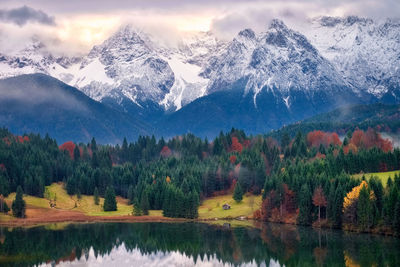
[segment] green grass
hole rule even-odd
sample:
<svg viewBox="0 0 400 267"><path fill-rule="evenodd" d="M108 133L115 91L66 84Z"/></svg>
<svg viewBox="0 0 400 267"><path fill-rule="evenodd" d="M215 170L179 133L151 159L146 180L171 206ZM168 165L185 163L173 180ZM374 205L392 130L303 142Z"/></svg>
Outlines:
<svg viewBox="0 0 400 267"><path fill-rule="evenodd" d="M48 208L49 206L49 202L48 200L44 198L40 198L32 196L24 195L23 199L25 200L26 204L31 206L43 208ZM16 194L15 192L10 194L9 194L7 198L5 198L8 204L10 204L9 206L11 209L11 204L14 199L15 199Z"/></svg>
<svg viewBox="0 0 400 267"><path fill-rule="evenodd" d="M113 216L128 215L132 214L133 206L127 204L127 201L121 198L117 198L117 206L118 210L110 212L103 212L102 206L104 202L104 198L100 198L100 204L95 206L93 196L82 195L80 199L75 195L70 196L63 187L63 183L55 183L45 188L52 199L56 198L56 209L78 211L90 216ZM28 207L30 206L34 207L50 209L49 200L45 198L41 198L32 196L24 195L24 199ZM6 199L9 204L15 199L15 193L11 193Z"/></svg>
<svg viewBox="0 0 400 267"><path fill-rule="evenodd" d="M258 209L261 203L261 196L244 196L243 200L239 203L237 203L232 199L232 195L226 195L214 197L207 199L203 202L199 208L199 218L202 219L223 218L227 218L229 217L234 218L242 216L252 216L254 211ZM228 210L223 210L222 206L226 203L232 207Z"/></svg>
<svg viewBox="0 0 400 267"><path fill-rule="evenodd" d="M56 209L78 211L90 216L115 216L132 215L133 206L127 204L127 200L117 197L117 203L118 211L104 212L102 208L104 202L104 198L100 198L100 205L95 205L94 202L93 196L82 195L79 200L76 195L69 196L61 183L55 183L46 187L46 196L50 196L51 199L56 198ZM232 199L232 195L225 195L210 198L205 200L199 208L199 219L228 218L236 218L242 216L248 217L253 215L253 212L259 208L261 203L261 196L253 196L255 195L244 196L243 200L239 203L237 203ZM49 199L23 195L28 207L46 208L50 210ZM150 216L162 216L162 210L152 210L148 212ZM15 193L11 193L6 199L9 204L15 199ZM230 205L232 209L225 210L221 207L226 203ZM0 220L9 220L9 216L0 216Z"/></svg>
<svg viewBox="0 0 400 267"><path fill-rule="evenodd" d="M399 175L400 175L400 171L392 171L390 172L382 172L374 173L356 174L352 176L355 178L359 178L361 179L363 175L364 175L367 180L371 178L371 176L375 176L379 178L381 181L383 186L386 187L387 181L390 176L393 180L396 173Z"/></svg>
<svg viewBox="0 0 400 267"><path fill-rule="evenodd" d="M83 212L85 214L91 216L113 216L130 215L133 209L132 205L128 205L123 199L117 197L117 211L105 212L103 209L104 198L99 197L99 205L95 205L93 196L82 195L80 199L75 195L72 196L68 195L62 184L58 183L59 184L53 184L47 187L48 190L52 196L55 195L56 197L57 208L68 209L70 210Z"/></svg>
<svg viewBox="0 0 400 267"><path fill-rule="evenodd" d="M7 214L0 213L0 222L7 222L13 219L13 217L11 215Z"/></svg>
<svg viewBox="0 0 400 267"><path fill-rule="evenodd" d="M162 210L149 210L149 216L163 216L163 214Z"/></svg>

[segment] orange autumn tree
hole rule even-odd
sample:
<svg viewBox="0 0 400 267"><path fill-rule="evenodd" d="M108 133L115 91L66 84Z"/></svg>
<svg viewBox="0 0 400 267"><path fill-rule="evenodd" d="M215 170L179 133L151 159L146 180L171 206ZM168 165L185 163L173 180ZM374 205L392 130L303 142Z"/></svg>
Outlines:
<svg viewBox="0 0 400 267"><path fill-rule="evenodd" d="M325 132L318 130L317 131L313 131L308 133L307 136L307 143L309 147L314 147L318 148L321 145L327 147L332 144L336 146L337 145L341 145L341 142L337 133L333 133Z"/></svg>
<svg viewBox="0 0 400 267"><path fill-rule="evenodd" d="M321 206L324 207L328 206L327 205L327 201L324 194L323 190L321 186L320 186L315 189L312 200L313 200L313 204L316 206L318 206L318 221L320 225L320 214Z"/></svg>
<svg viewBox="0 0 400 267"><path fill-rule="evenodd" d="M359 149L360 148L368 149L374 147L380 148L381 149L385 152L391 151L393 149L393 145L391 141L387 139L382 138L382 136L372 128L368 128L368 129L365 133L361 130L355 130L352 135L352 137L350 140L350 144L352 144Z"/></svg>

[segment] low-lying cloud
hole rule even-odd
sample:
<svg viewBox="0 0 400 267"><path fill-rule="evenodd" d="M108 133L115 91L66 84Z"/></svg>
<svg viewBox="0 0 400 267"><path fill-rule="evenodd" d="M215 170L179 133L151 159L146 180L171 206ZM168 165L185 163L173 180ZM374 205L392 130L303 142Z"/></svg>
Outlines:
<svg viewBox="0 0 400 267"><path fill-rule="evenodd" d="M209 30L218 37L227 41L231 40L243 29L250 28L257 32L266 31L272 18L282 19L290 28L300 31L302 25L307 19L322 16L342 16L354 15L371 18L377 20L400 17L400 0L356 0L352 1L344 0L331 1L325 0L289 0L285 1L273 0L222 0L218 1L212 0L197 1L193 0L155 0L151 1L133 0L84 0L57 1L51 0L0 0L0 53L18 50L22 44L27 44L33 36L41 40L52 53L59 55L80 56L88 53L93 46L100 44L118 29L122 25L129 23L140 30L148 33L162 42L175 44L183 34L191 30L205 31ZM57 24L54 17L47 14L54 14L57 19Z"/></svg>
<svg viewBox="0 0 400 267"><path fill-rule="evenodd" d="M37 23L41 24L54 26L56 25L54 17L50 16L41 10L37 10L27 6L11 9L0 9L0 20L7 23L11 23L15 24L19 26L23 26L29 23Z"/></svg>

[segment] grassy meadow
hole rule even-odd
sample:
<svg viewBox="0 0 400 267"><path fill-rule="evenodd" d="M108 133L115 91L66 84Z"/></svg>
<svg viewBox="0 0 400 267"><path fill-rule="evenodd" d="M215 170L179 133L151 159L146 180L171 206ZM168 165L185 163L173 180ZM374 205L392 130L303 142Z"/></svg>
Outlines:
<svg viewBox="0 0 400 267"><path fill-rule="evenodd" d="M400 171L391 171L389 172L382 172L374 173L356 174L352 176L355 178L359 178L361 179L363 175L367 180L374 176L378 177L382 182L382 184L385 188L386 187L387 181L390 176L393 181L395 174L400 175Z"/></svg>

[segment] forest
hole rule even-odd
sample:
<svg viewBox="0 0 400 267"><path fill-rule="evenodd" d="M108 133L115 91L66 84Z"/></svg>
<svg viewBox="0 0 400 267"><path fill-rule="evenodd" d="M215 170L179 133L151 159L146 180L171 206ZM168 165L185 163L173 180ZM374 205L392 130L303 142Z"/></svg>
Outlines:
<svg viewBox="0 0 400 267"><path fill-rule="evenodd" d="M188 134L167 140L146 136L129 143L125 138L121 145L98 145L94 137L89 144L67 142L60 145L49 136L42 137L33 133L17 137L5 129L0 129L0 194L6 196L20 187L24 194L42 197L46 195L45 186L62 181L69 195L118 195L128 199L134 206L134 215L146 215L149 210L162 210L165 217L198 218L198 205L207 197L232 193L237 186L246 194L263 195L262 207L254 213L254 219L309 225L316 224L331 227L362 231L376 231L388 233L400 233L400 176L391 177L385 185L375 177L352 178L352 174L400 170L400 150L393 147L390 141L383 139L376 130L370 128L365 131L357 129L348 132L340 138L336 133L317 131L305 133L299 132L293 137L286 131L275 139L264 135L248 136L241 130L233 129L227 133L221 133L212 141Z"/></svg>

